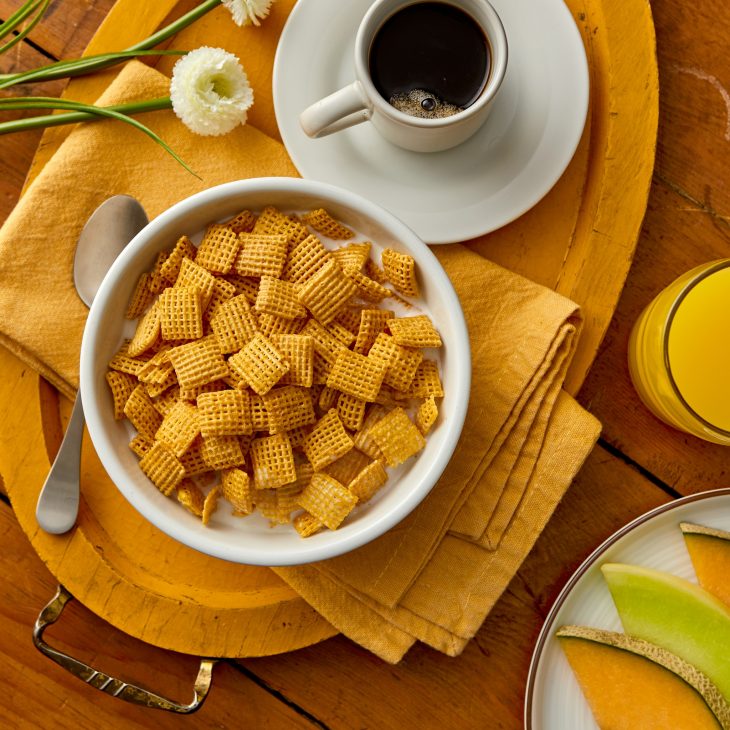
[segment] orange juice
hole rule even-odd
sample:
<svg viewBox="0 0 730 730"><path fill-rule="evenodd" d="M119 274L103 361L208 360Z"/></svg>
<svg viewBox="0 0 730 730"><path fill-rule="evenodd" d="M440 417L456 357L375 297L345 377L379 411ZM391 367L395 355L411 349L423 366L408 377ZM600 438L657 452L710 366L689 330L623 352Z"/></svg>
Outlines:
<svg viewBox="0 0 730 730"><path fill-rule="evenodd" d="M670 425L709 441L730 446L730 258L698 267L679 278L657 296L642 313L632 331L629 346L629 368L632 380L641 399L653 413Z"/></svg>

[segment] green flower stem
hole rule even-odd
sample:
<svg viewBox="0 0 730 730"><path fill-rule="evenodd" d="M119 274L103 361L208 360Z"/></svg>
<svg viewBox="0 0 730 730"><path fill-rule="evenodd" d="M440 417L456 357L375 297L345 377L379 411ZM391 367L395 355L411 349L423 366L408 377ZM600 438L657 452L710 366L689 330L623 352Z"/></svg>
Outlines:
<svg viewBox="0 0 730 730"><path fill-rule="evenodd" d="M0 99L0 111L23 109L59 109L73 112L89 114L93 116L112 118L126 123L136 128L144 133L158 144L189 172L199 179L201 179L156 133L127 114L146 111L151 111L155 108L171 108L171 102L169 98L151 100L124 105L127 113L123 113L113 107L98 107L69 100L59 99L52 97L19 97L13 98ZM0 123L0 133L7 133L20 131L40 126L33 118L17 120L13 123ZM5 126L12 124L12 128ZM62 117L67 115L58 115Z"/></svg>
<svg viewBox="0 0 730 730"><path fill-rule="evenodd" d="M0 47L0 54L5 52L20 42L29 34L42 18L46 11L51 0L38 0L34 3L33 8L37 7L42 2L40 9L31 22L26 25L26 27L5 44ZM5 33L0 33L0 38L4 37Z"/></svg>
<svg viewBox="0 0 730 730"><path fill-rule="evenodd" d="M200 5L144 40L122 51L67 61L61 61L33 70L16 74L0 75L0 89L28 81L40 82L92 73L115 65L128 58L138 55L153 55L169 53L182 53L174 51L150 51L153 47L166 40L185 28L217 6L221 4L222 0L205 0ZM42 0L30 0L37 2Z"/></svg>
<svg viewBox="0 0 730 730"><path fill-rule="evenodd" d="M0 24L0 40L9 34L29 16L36 9L42 4L43 0L28 0L4 22Z"/></svg>

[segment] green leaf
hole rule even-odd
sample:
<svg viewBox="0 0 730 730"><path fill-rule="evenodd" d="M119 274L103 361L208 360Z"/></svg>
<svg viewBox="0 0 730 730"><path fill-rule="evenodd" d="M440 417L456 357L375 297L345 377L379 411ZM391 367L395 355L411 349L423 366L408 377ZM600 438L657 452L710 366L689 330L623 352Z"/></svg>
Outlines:
<svg viewBox="0 0 730 730"><path fill-rule="evenodd" d="M46 11L50 2L50 0L36 0L35 8L38 5L38 1L42 2L42 5L38 13L28 25L14 37L9 41L0 47L0 54L5 52L20 42L29 34L42 18ZM4 34L0 34L0 38L4 37Z"/></svg>

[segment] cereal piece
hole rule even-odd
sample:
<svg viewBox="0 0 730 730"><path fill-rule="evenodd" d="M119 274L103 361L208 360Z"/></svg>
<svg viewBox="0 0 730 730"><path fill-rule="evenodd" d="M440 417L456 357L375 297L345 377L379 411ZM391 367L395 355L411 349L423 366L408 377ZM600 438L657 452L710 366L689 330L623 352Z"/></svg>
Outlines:
<svg viewBox="0 0 730 730"><path fill-rule="evenodd" d="M179 274L181 264L184 257L195 261L197 250L194 245L187 236L183 235L179 239L160 269L161 276L172 285L176 281Z"/></svg>
<svg viewBox="0 0 730 730"><path fill-rule="evenodd" d="M130 340L126 340L107 366L113 370L137 376L150 358L149 356L133 357L128 353L129 341Z"/></svg>
<svg viewBox="0 0 730 730"><path fill-rule="evenodd" d="M355 448L367 455L371 458L376 460L384 458L381 451L373 439L369 435L370 429L384 417L388 413L387 409L380 405L374 405L369 409L364 422L360 429L355 433L353 437Z"/></svg>
<svg viewBox="0 0 730 730"><path fill-rule="evenodd" d="M290 244L291 248L309 235L308 229L298 220L286 215L272 206L267 206L261 212L253 228L253 232L259 234L285 234Z"/></svg>
<svg viewBox="0 0 730 730"><path fill-rule="evenodd" d="M309 319L300 334L308 336L312 338L313 342L314 351L329 363L334 363L340 352L347 349L347 346L339 339L330 333L324 326L314 319Z"/></svg>
<svg viewBox="0 0 730 730"><path fill-rule="evenodd" d="M317 405L322 412L326 412L335 407L340 393L336 389L325 386L321 391L319 396Z"/></svg>
<svg viewBox="0 0 730 730"><path fill-rule="evenodd" d="M130 356L135 357L143 353L152 347L158 340L160 333L160 311L158 303L155 303L140 320L137 326L135 333L128 346L127 351Z"/></svg>
<svg viewBox="0 0 730 730"><path fill-rule="evenodd" d="M202 518L204 508L205 498L202 492L192 480L186 478L177 486L177 501L181 504L190 512L194 515Z"/></svg>
<svg viewBox="0 0 730 730"><path fill-rule="evenodd" d="M254 393L250 395L250 405L253 428L253 432L269 431L269 423L268 414L262 397Z"/></svg>
<svg viewBox="0 0 730 730"><path fill-rule="evenodd" d="M105 377L112 393L114 416L115 420L121 420L124 416L124 407L130 395L137 385L136 379L131 375L117 371L108 371Z"/></svg>
<svg viewBox="0 0 730 730"><path fill-rule="evenodd" d="M332 253L324 247L318 237L312 234L307 237L289 252L289 256L283 271L282 278L293 283L304 283L329 261L333 259Z"/></svg>
<svg viewBox="0 0 730 730"><path fill-rule="evenodd" d="M248 210L244 210L236 216L225 223L225 225L238 234L240 233L252 231L257 219L254 213Z"/></svg>
<svg viewBox="0 0 730 730"><path fill-rule="evenodd" d="M438 408L436 405L434 395L428 398L420 405L416 414L416 424L418 428L424 436L428 433L438 417Z"/></svg>
<svg viewBox="0 0 730 730"><path fill-rule="evenodd" d="M380 302L384 299L392 296L392 292L381 284L357 270L351 270L346 272L347 276L354 282L357 287L358 293L361 298L373 302Z"/></svg>
<svg viewBox="0 0 730 730"><path fill-rule="evenodd" d="M179 390L179 386L174 386L155 397L151 396L154 408L162 415L166 415L169 411L180 398Z"/></svg>
<svg viewBox="0 0 730 730"><path fill-rule="evenodd" d="M309 537L322 529L323 523L308 512L303 512L293 519L293 525L298 534L303 538Z"/></svg>
<svg viewBox="0 0 730 730"><path fill-rule="evenodd" d="M372 309L364 309L361 312L357 336L353 350L360 354L368 354L378 335L385 330L387 322L394 317L394 313L390 310Z"/></svg>
<svg viewBox="0 0 730 730"><path fill-rule="evenodd" d="M169 251L160 251L157 255L155 262L149 276L148 283L148 287L153 294L158 294L169 284L161 273L163 265L169 256Z"/></svg>
<svg viewBox="0 0 730 730"><path fill-rule="evenodd" d="M162 417L155 408L150 398L145 391L144 386L140 384L133 389L124 407L124 413L129 420L138 432L150 441L155 441L155 435L162 422Z"/></svg>
<svg viewBox="0 0 730 730"><path fill-rule="evenodd" d="M146 383L145 388L150 398L154 399L158 397L167 390L177 384L177 379L174 370L171 369L163 381L159 383Z"/></svg>
<svg viewBox="0 0 730 730"><path fill-rule="evenodd" d="M228 367L218 347L216 337L206 337L173 348L169 351L168 356L175 370L177 378L182 390L188 390L215 381L228 375Z"/></svg>
<svg viewBox="0 0 730 730"><path fill-rule="evenodd" d="M126 318L132 320L136 319L146 311L154 299L154 295L149 288L149 273L144 272L140 275L129 303L125 315Z"/></svg>
<svg viewBox="0 0 730 730"><path fill-rule="evenodd" d="M276 504L274 515L272 520L274 524L287 524L292 522L291 517L292 512L299 509L298 501L303 489L299 487L297 483L284 486L275 490ZM311 482L311 471L309 480Z"/></svg>
<svg viewBox="0 0 730 730"><path fill-rule="evenodd" d="M357 307L348 307L338 314L334 321L346 329L354 335L357 336L360 327L361 315L362 309Z"/></svg>
<svg viewBox="0 0 730 730"><path fill-rule="evenodd" d="M306 425L315 423L317 419L308 390L291 386L286 386L272 389L263 396L264 404L268 414L269 424L269 431L272 435Z"/></svg>
<svg viewBox="0 0 730 730"><path fill-rule="evenodd" d="M440 397L444 396L443 388L440 380L438 366L435 361L425 359L419 364L410 387L406 394L410 398L427 398L431 396Z"/></svg>
<svg viewBox="0 0 730 730"><path fill-rule="evenodd" d="M185 470L186 477L192 477L201 475L211 471L210 466L204 461L202 451L202 439L195 440L188 450L181 455L179 459Z"/></svg>
<svg viewBox="0 0 730 730"><path fill-rule="evenodd" d="M301 449L304 441L311 432L312 428L308 425L302 426L287 431L287 435L288 435L293 449Z"/></svg>
<svg viewBox="0 0 730 730"><path fill-rule="evenodd" d="M185 472L183 465L167 447L160 442L155 442L141 459L139 465L142 471L165 496L169 496L172 492L183 479Z"/></svg>
<svg viewBox="0 0 730 730"><path fill-rule="evenodd" d="M332 321L346 305L357 289L354 283L344 274L335 261L331 260L323 266L305 282L301 286L298 292L299 301L306 306L315 318L325 325Z"/></svg>
<svg viewBox="0 0 730 730"><path fill-rule="evenodd" d="M349 347L356 339L355 335L342 325L333 320L333 321L327 324L324 329L333 337L347 347Z"/></svg>
<svg viewBox="0 0 730 730"><path fill-rule="evenodd" d="M244 471L237 468L223 470L221 474L221 482L223 495L226 500L230 502L236 512L244 514L250 514L253 510L253 494L254 490L249 475Z"/></svg>
<svg viewBox="0 0 730 730"><path fill-rule="evenodd" d="M427 315L419 315L414 317L400 318L395 318L388 321L388 327L396 343L402 346L420 348L437 348L442 346L441 338Z"/></svg>
<svg viewBox="0 0 730 730"><path fill-rule="evenodd" d="M199 396L204 393L209 393L222 391L227 389L226 385L222 379L219 379L211 382L196 386L190 387L181 387L180 389L179 398L190 401L196 401Z"/></svg>
<svg viewBox="0 0 730 730"><path fill-rule="evenodd" d="M319 233L329 238L337 240L346 240L354 237L354 232L334 219L325 209L320 208L309 212L301 216L301 220Z"/></svg>
<svg viewBox="0 0 730 730"><path fill-rule="evenodd" d="M235 271L242 276L259 276L268 275L278 278L281 276L287 255L288 247L288 240L285 234L259 234L255 233L240 233L241 246L235 264Z"/></svg>
<svg viewBox="0 0 730 730"><path fill-rule="evenodd" d="M178 276L174 285L176 287L191 287L197 289L200 294L201 304L201 308L205 310L212 296L215 287L216 277L204 268L186 257L182 259L179 270Z"/></svg>
<svg viewBox="0 0 730 730"><path fill-rule="evenodd" d="M144 456L150 449L153 443L140 434L137 434L129 443L129 448L140 458Z"/></svg>
<svg viewBox="0 0 730 730"><path fill-rule="evenodd" d="M291 319L269 314L263 313L258 315L259 325L261 332L268 337L278 334L296 334L300 332L306 321L304 318Z"/></svg>
<svg viewBox="0 0 730 730"><path fill-rule="evenodd" d="M217 276L208 305L204 312L204 319L211 320L218 310L220 306L231 299L236 296L236 288L234 284Z"/></svg>
<svg viewBox="0 0 730 730"><path fill-rule="evenodd" d="M240 245L238 234L229 227L223 224L213 224L208 227L200 244L195 258L195 262L212 273L227 274L232 270Z"/></svg>
<svg viewBox="0 0 730 730"><path fill-rule="evenodd" d="M346 486L367 466L371 463L371 459L367 456L357 449L353 448L343 456L326 467L322 470L342 484Z"/></svg>
<svg viewBox="0 0 730 730"><path fill-rule="evenodd" d="M361 470L347 485L348 489L357 497L359 503L364 503L370 500L379 489L387 482L388 476L386 471L381 462L376 460Z"/></svg>
<svg viewBox="0 0 730 730"><path fill-rule="evenodd" d="M331 365L328 361L315 351L313 359L313 385L326 385L327 379L331 370Z"/></svg>
<svg viewBox="0 0 730 730"><path fill-rule="evenodd" d="M361 427L364 420L367 404L366 402L347 393L340 393L337 402L337 408L338 414L346 428L355 431Z"/></svg>
<svg viewBox="0 0 730 730"><path fill-rule="evenodd" d="M220 486L216 486L206 495L201 516L203 525L208 525L213 514L216 510L219 496L221 491Z"/></svg>
<svg viewBox="0 0 730 730"><path fill-rule="evenodd" d="M255 311L289 319L294 319L307 316L304 306L298 301L295 284L268 276L262 276L255 305Z"/></svg>
<svg viewBox="0 0 730 730"><path fill-rule="evenodd" d="M238 295L219 305L211 319L211 326L221 352L225 354L239 351L243 347L251 340L258 330L259 326L255 315L251 309L245 295Z"/></svg>
<svg viewBox="0 0 730 730"><path fill-rule="evenodd" d="M232 368L249 382L251 388L259 395L265 395L289 370L289 365L278 350L268 338L258 332L245 347L241 348L240 352L230 357L228 362Z"/></svg>
<svg viewBox="0 0 730 730"><path fill-rule="evenodd" d="M381 257L384 273L388 281L390 281L398 292L404 296L413 297L419 297L419 289L416 277L415 265L415 261L412 256L386 248L383 251Z"/></svg>
<svg viewBox="0 0 730 730"><path fill-rule="evenodd" d="M200 430L203 437L244 435L253 433L253 426L250 410L250 396L247 391L229 390L198 395L197 401L199 416Z"/></svg>
<svg viewBox="0 0 730 730"><path fill-rule="evenodd" d="M383 385L374 401L376 403L386 406L389 410L395 407L406 407L410 398L406 393L395 389L387 385Z"/></svg>
<svg viewBox="0 0 730 730"><path fill-rule="evenodd" d="M168 378L171 373L174 374L174 370L169 360L168 353L171 348L169 344L165 344L144 364L137 374L138 381L148 384L154 384L158 385L164 383Z"/></svg>
<svg viewBox="0 0 730 730"><path fill-rule="evenodd" d="M257 296L259 285L259 278L241 276L238 274L232 273L225 276L225 280L234 285L236 291L235 296L243 294L249 303L253 305Z"/></svg>
<svg viewBox="0 0 730 730"><path fill-rule="evenodd" d="M200 452L202 459L209 469L218 470L235 467L243 464L245 460L239 440L236 436L210 436L203 437L201 441Z"/></svg>
<svg viewBox="0 0 730 730"><path fill-rule="evenodd" d="M348 350L344 350L339 353L327 379L327 385L365 401L371 402L375 399L381 387L385 373L387 367L380 361Z"/></svg>
<svg viewBox="0 0 730 730"><path fill-rule="evenodd" d="M252 466L254 474L254 485L256 489L275 489L295 481L297 477L292 448L288 437L285 432L270 436L254 439L251 445L250 451Z"/></svg>
<svg viewBox="0 0 730 730"><path fill-rule="evenodd" d="M365 263L369 257L372 244L369 242L359 242L343 246L333 251L333 256L336 261L342 270L347 274L354 271L361 271Z"/></svg>
<svg viewBox="0 0 730 730"><path fill-rule="evenodd" d="M199 291L192 287L171 287L166 289L161 293L158 304L160 315L160 324L161 332L163 340L185 340L198 339L203 336L203 329L202 310Z"/></svg>
<svg viewBox="0 0 730 730"><path fill-rule="evenodd" d="M290 367L289 372L284 375L280 382L286 384L300 386L308 388L312 386L313 375L314 342L312 337L304 334L272 334L271 340L287 361Z"/></svg>
<svg viewBox="0 0 730 730"><path fill-rule="evenodd" d="M380 360L387 366L383 382L401 392L407 391L413 380L416 371L423 358L421 351L406 348L396 344L393 337L382 332L377 337L370 350L368 357Z"/></svg>
<svg viewBox="0 0 730 730"><path fill-rule="evenodd" d="M397 466L425 447L424 437L402 408L395 408L368 430L368 435L376 444L383 454L388 466Z"/></svg>
<svg viewBox="0 0 730 730"><path fill-rule="evenodd" d="M315 472L310 483L300 496L298 502L301 507L323 523L330 529L334 530L338 528L347 515L351 512L357 502L357 497L341 484L330 476L320 472Z"/></svg>
<svg viewBox="0 0 730 730"><path fill-rule="evenodd" d="M315 470L318 471L335 461L349 451L353 446L353 441L347 433L335 409L332 409L319 420L308 437L304 440L303 447L305 454Z"/></svg>
<svg viewBox="0 0 730 730"><path fill-rule="evenodd" d="M162 443L170 449L179 458L191 445L200 432L198 410L192 405L184 401L178 401L166 414L156 434L156 440Z"/></svg>
<svg viewBox="0 0 730 730"><path fill-rule="evenodd" d="M364 272L369 278L381 284L385 284L388 280L383 269L378 266L372 259L368 259L365 263Z"/></svg>

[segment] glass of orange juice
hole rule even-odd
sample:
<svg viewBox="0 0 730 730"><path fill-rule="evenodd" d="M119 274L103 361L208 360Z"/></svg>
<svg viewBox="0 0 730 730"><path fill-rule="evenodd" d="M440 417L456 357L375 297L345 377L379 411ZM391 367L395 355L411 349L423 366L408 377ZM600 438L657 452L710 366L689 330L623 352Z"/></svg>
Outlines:
<svg viewBox="0 0 730 730"><path fill-rule="evenodd" d="M642 401L658 417L672 426L714 443L730 445L730 258L699 266L683 275L661 292L643 311L633 328L629 344L629 368L632 381Z"/></svg>

